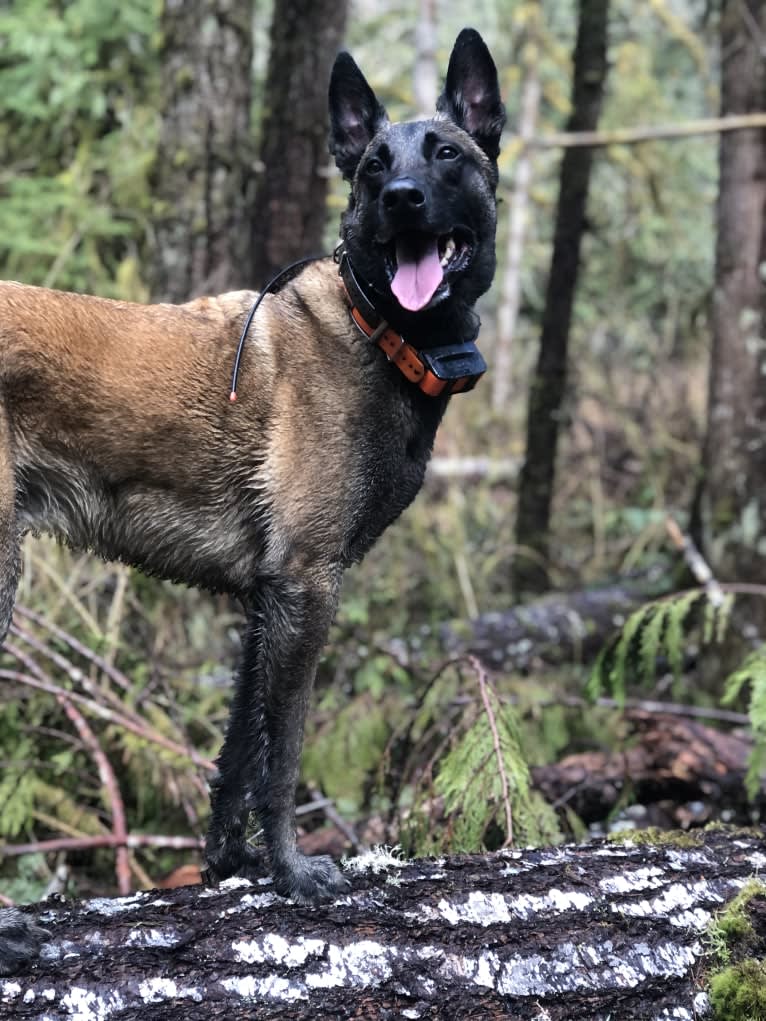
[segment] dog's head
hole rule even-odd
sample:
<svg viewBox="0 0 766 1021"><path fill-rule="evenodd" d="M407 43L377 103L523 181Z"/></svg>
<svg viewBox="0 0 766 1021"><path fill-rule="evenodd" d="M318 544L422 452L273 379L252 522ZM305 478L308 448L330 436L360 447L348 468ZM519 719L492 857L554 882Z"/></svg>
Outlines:
<svg viewBox="0 0 766 1021"><path fill-rule="evenodd" d="M342 239L355 270L375 291L381 310L393 322L410 320L413 313L472 304L491 285L495 264L497 158L505 114L500 95L495 64L481 36L473 28L461 31L451 54L445 86L433 120L392 123L350 54L342 53L336 58L329 89L331 128L330 149L340 170L352 186L349 204L342 221Z"/></svg>

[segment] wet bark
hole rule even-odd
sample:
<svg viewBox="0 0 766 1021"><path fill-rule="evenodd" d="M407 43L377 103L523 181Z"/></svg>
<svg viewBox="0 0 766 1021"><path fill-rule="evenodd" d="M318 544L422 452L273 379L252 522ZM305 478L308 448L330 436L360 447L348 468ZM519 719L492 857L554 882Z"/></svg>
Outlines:
<svg viewBox="0 0 766 1021"><path fill-rule="evenodd" d="M252 230L251 285L260 289L281 269L298 259L324 251L329 158L328 153L327 87L332 63L340 46L345 26L347 0L275 0L271 31L271 43Z"/></svg>
<svg viewBox="0 0 766 1021"><path fill-rule="evenodd" d="M703 478L697 505L697 537L718 576L723 580L762 581L766 572L766 275L766 129L752 129L721 134L719 145L719 184L714 298L712 312L713 342L710 369L708 423L703 458ZM766 52L762 46L766 30L766 8L760 0L726 0L720 15L722 111L723 116L766 110Z"/></svg>
<svg viewBox="0 0 766 1021"><path fill-rule="evenodd" d="M547 287L539 355L530 388L525 461L521 471L516 526L516 542L520 550L513 565L512 584L517 593L541 591L548 587L546 566L549 544L549 527L558 437L567 377L568 340L579 267L580 249L586 225L585 216L593 153L590 147L567 149L562 160L551 268ZM598 123L607 71L608 0L580 0L577 40L575 48L572 111L566 131L594 131Z"/></svg>
<svg viewBox="0 0 766 1021"><path fill-rule="evenodd" d="M179 302L202 293L214 293L247 286L247 258L249 254L252 159L250 128L253 0L165 0L162 17L163 121L152 183L154 233L150 274L152 299Z"/></svg>
<svg viewBox="0 0 766 1021"><path fill-rule="evenodd" d="M27 975L0 981L0 1018L94 1019L201 1019L426 1018L505 1018L565 1021L615 1017L691 1019L706 1007L701 976L705 947L703 935L712 917L763 864L766 842L762 835L701 831L676 846L603 843L416 862L353 874L348 895L323 908L299 908L274 895L267 886L230 885L215 892L193 887L76 904L51 903L42 916L51 934L42 958ZM766 951L766 923L762 912L754 914L754 957Z"/></svg>

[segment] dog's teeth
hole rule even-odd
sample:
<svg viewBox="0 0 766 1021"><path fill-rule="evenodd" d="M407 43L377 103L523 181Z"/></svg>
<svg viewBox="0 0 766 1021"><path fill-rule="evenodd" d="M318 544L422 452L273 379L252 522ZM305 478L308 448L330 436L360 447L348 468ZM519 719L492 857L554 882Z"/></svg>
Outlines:
<svg viewBox="0 0 766 1021"><path fill-rule="evenodd" d="M455 253L456 248L454 240L449 236L445 244L444 253L440 261L442 267L445 267Z"/></svg>

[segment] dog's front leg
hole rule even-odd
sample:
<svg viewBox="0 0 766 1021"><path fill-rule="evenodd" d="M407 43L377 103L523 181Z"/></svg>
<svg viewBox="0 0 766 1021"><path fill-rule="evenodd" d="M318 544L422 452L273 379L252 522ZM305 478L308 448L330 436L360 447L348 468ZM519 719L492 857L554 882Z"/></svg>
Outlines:
<svg viewBox="0 0 766 1021"><path fill-rule="evenodd" d="M277 891L302 902L316 902L345 888L345 882L330 858L306 858L296 847L294 809L304 722L317 664L337 603L339 572L315 576L269 578L260 583L248 615L242 668L237 684L226 739L218 761L219 774L212 794L212 816L206 849L209 874L218 879L234 874L247 875L254 871L255 857L244 839L249 811L255 809L263 827Z"/></svg>

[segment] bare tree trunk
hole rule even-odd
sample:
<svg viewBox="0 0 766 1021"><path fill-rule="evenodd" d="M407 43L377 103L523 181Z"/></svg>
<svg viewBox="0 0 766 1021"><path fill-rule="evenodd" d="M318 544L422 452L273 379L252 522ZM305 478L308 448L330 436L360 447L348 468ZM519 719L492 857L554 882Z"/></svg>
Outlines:
<svg viewBox="0 0 766 1021"><path fill-rule="evenodd" d="M593 155L591 148L567 149L562 161L551 268L547 288L539 356L530 388L527 428L526 457L521 473L516 528L516 541L520 549L513 566L513 587L518 592L543 590L547 585L546 565L549 545L549 528L560 417L566 385L568 340L578 273L581 242L585 229L585 213ZM598 123L607 71L606 55L609 0L579 0L579 18L574 60L572 111L567 127L568 131L594 130Z"/></svg>
<svg viewBox="0 0 766 1021"><path fill-rule="evenodd" d="M230 879L218 892L192 887L75 904L43 906L43 921L50 933L44 955L29 973L0 981L0 1019L45 1019L202 1021L402 1018L591 1021L607 1018L690 1018L702 1015L707 1006L702 969L706 947L703 935L714 916L762 866L766 844L761 834L717 831L684 835L682 842L638 845L610 842L395 864L380 859L352 877L348 894L319 909L300 908L275 895L269 887ZM752 957L762 957L766 948L766 917L761 900L751 903Z"/></svg>
<svg viewBox="0 0 766 1021"><path fill-rule="evenodd" d="M340 46L346 22L347 0L276 0L272 17L270 57L265 92L265 112L261 139L259 169L252 223L251 284L262 288L281 268L302 257L322 251L326 217L326 201L329 160L327 149L327 88L331 65Z"/></svg>
<svg viewBox="0 0 766 1021"><path fill-rule="evenodd" d="M766 572L766 252L766 128L721 134L719 145L720 182L718 199L715 286L712 314L713 342L710 370L708 423L703 458L703 476L698 502L698 538L719 577L727 579L762 581ZM746 113L766 110L766 7L761 0L725 0L721 14L722 115Z"/></svg>
<svg viewBox="0 0 766 1021"><path fill-rule="evenodd" d="M250 130L253 0L165 0L162 18L163 118L158 153L153 175L153 220L155 224L150 286L154 300L184 301L192 296L245 286L247 282L246 263L250 243L249 196L252 157Z"/></svg>
<svg viewBox="0 0 766 1021"><path fill-rule="evenodd" d="M438 75L436 61L436 0L419 0L419 15L415 35L416 52L413 79L413 88L416 111L419 118L426 118L433 116L437 99L438 83Z"/></svg>
<svg viewBox="0 0 766 1021"><path fill-rule="evenodd" d="M518 133L520 149L517 157L508 220L506 249L498 309L494 369L492 376L492 409L500 413L508 404L511 388L512 348L520 304L522 263L527 222L527 213L532 175L532 151L528 143L535 133L540 102L541 90L538 72L538 47L530 40L525 49L525 73L522 89Z"/></svg>

